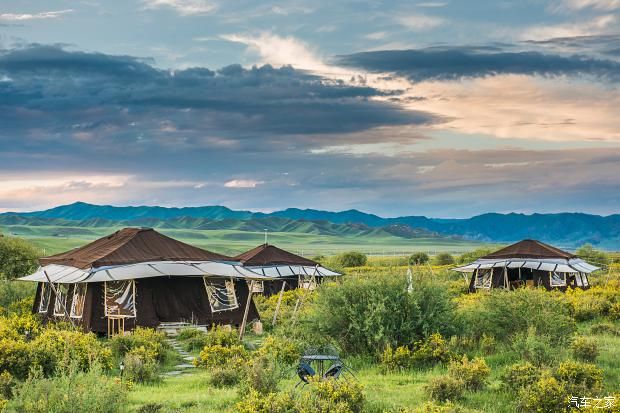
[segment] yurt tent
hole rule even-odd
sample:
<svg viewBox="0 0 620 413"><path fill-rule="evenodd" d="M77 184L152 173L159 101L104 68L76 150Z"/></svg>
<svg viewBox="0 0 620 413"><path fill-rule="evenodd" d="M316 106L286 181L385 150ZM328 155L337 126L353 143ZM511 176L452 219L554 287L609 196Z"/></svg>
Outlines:
<svg viewBox="0 0 620 413"><path fill-rule="evenodd" d="M227 257L183 243L150 229L140 228L125 228L77 249L40 259L41 266L35 273L20 279L38 283L33 311L47 318L69 318L86 330L110 334L110 329L131 329L137 326L156 327L162 323L181 322L191 322L202 325L221 324L241 324L249 293L247 279L264 279L265 277L237 265ZM259 318L254 304L250 302L248 320Z"/></svg>
<svg viewBox="0 0 620 413"><path fill-rule="evenodd" d="M244 268L248 269L255 273L261 274L270 279L262 282L263 288L263 294L269 296L278 293L284 285L285 290L293 289L302 286L310 286L311 283L319 282L325 277L332 277L342 275L322 267L319 263L284 250L273 245L266 244L262 244L235 257L232 259L240 262Z"/></svg>
<svg viewBox="0 0 620 413"><path fill-rule="evenodd" d="M472 274L469 288L471 292L481 289L501 288L510 289L523 285L534 286L544 286L547 290L556 289L564 290L569 287L585 289L589 287L588 273L589 274L599 269L574 255L536 240L523 240L481 258L472 263L453 269L460 272Z"/></svg>

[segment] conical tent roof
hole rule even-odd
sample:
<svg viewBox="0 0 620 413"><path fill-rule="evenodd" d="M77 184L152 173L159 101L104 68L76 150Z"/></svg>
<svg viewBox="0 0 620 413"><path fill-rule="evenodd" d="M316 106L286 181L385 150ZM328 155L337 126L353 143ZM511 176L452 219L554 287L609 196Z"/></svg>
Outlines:
<svg viewBox="0 0 620 413"><path fill-rule="evenodd" d="M281 265L290 265L313 266L319 265L317 262L297 255L269 244L262 244L233 258L234 260L239 261L245 265L243 266L258 266Z"/></svg>
<svg viewBox="0 0 620 413"><path fill-rule="evenodd" d="M541 259L544 258L554 258L569 259L574 258L577 256L536 240L528 240L523 240L485 256L481 259L496 259L519 258Z"/></svg>
<svg viewBox="0 0 620 413"><path fill-rule="evenodd" d="M231 260L231 258L196 247L168 237L150 228L125 228L109 235L94 241L86 245L70 251L42 258L39 261L42 266L53 264L69 266L83 269L107 266L132 264L151 261L220 261Z"/></svg>

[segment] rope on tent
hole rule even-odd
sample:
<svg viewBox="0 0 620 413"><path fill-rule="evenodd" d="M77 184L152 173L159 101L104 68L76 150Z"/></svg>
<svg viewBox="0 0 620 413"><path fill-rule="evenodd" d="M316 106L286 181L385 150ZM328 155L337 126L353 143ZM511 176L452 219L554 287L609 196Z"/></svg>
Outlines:
<svg viewBox="0 0 620 413"><path fill-rule="evenodd" d="M74 330L77 330L77 327L74 322L67 310L66 306L66 302L62 302L62 299L61 302L63 310L65 316L70 322ZM56 287L55 287L46 271L44 270L43 272L48 281L57 300L58 294Z"/></svg>

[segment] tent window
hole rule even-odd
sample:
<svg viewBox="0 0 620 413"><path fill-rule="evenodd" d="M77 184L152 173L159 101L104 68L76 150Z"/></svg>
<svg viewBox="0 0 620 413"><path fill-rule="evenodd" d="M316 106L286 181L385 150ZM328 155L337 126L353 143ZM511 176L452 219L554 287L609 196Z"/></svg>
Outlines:
<svg viewBox="0 0 620 413"><path fill-rule="evenodd" d="M311 291L316 289L317 287L316 277L315 277L311 275L300 275L299 278L298 282L299 288L306 289Z"/></svg>
<svg viewBox="0 0 620 413"><path fill-rule="evenodd" d="M480 270L481 269L477 270L474 285L475 288L491 288L492 276L492 269L488 269Z"/></svg>
<svg viewBox="0 0 620 413"><path fill-rule="evenodd" d="M135 294L135 280L126 280L124 281L105 281L105 316L111 316L136 317Z"/></svg>
<svg viewBox="0 0 620 413"><path fill-rule="evenodd" d="M57 284L55 287L57 294L55 300L54 309L54 313L53 311L54 316L64 316L65 314L67 303L69 285L65 284Z"/></svg>
<svg viewBox="0 0 620 413"><path fill-rule="evenodd" d="M239 308L239 307L236 295L234 281L231 279L227 280L221 279L215 279L203 277L203 279L212 312L218 312L232 310Z"/></svg>
<svg viewBox="0 0 620 413"><path fill-rule="evenodd" d="M41 283L41 292L39 305L38 312L41 313L47 313L50 304L51 298L51 288L49 284L47 283Z"/></svg>
<svg viewBox="0 0 620 413"><path fill-rule="evenodd" d="M557 287L566 286L566 273L564 273L550 272L550 286L553 287Z"/></svg>
<svg viewBox="0 0 620 413"><path fill-rule="evenodd" d="M83 314L84 305L86 296L87 284L82 283L80 284L75 284L70 314L71 318L82 318Z"/></svg>
<svg viewBox="0 0 620 413"><path fill-rule="evenodd" d="M263 281L247 281L248 287L251 288L253 293L263 293L264 291L264 285Z"/></svg>

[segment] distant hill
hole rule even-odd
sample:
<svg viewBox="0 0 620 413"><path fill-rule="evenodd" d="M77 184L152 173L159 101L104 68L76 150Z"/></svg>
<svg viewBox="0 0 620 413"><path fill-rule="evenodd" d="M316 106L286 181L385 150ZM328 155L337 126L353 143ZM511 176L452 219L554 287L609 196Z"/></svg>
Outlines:
<svg viewBox="0 0 620 413"><path fill-rule="evenodd" d="M205 229L233 229L241 231L269 231L358 236L394 236L402 238L430 237L445 238L458 238L487 242L504 243L527 238L534 238L566 248L573 248L586 243L591 243L601 248L620 250L620 215L603 216L579 213L535 214L530 215L513 213L507 214L489 213L465 219L442 219L419 216L405 216L393 218L386 218L356 210L350 210L337 212L291 208L270 213L256 213L249 211L235 211L223 206L171 208L155 206L121 207L93 205L81 202L36 212L0 214L0 225L49 225L52 219L55 225L86 227L111 226L120 221L128 225L168 228Z"/></svg>

